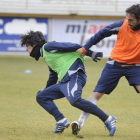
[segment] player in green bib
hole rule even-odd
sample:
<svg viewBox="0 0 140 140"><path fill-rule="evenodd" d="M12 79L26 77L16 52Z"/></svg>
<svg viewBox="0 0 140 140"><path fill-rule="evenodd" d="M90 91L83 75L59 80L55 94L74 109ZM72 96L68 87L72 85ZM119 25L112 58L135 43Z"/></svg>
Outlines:
<svg viewBox="0 0 140 140"><path fill-rule="evenodd" d="M46 87L38 92L36 98L37 102L49 113L54 117L57 123L56 124L56 129L52 132L55 133L62 133L70 124L69 122L59 110L54 102L54 100L66 97L70 104L75 107L81 110L89 113L94 115L98 117L104 122L109 122L108 119L110 117L95 105L89 101L81 98L82 90L86 83L86 74L84 64L84 58L81 57L76 51L77 49L82 48L82 46L78 44L66 42L57 42L53 41L51 42L47 42L42 33L38 31L34 32L35 31L30 31L20 36L21 40L21 46L25 46L26 44L26 49L29 53L31 57L36 58L34 59L38 61L41 56L45 61L49 68L50 74L47 83ZM102 53L100 52L96 52L90 51L86 54L89 56L95 61L100 60L99 56L100 57L102 57ZM59 82L57 84L57 82L59 78Z"/></svg>

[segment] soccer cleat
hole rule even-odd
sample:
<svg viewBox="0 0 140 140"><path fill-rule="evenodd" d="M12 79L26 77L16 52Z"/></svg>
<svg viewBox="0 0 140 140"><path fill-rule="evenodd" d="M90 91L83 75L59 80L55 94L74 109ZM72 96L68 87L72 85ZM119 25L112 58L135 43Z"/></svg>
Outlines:
<svg viewBox="0 0 140 140"><path fill-rule="evenodd" d="M72 134L77 135L79 133L80 129L80 125L78 121L75 121L71 123L72 133Z"/></svg>
<svg viewBox="0 0 140 140"><path fill-rule="evenodd" d="M106 127L109 131L109 135L112 136L115 134L116 128L116 118L114 116L110 116L112 117L110 121L108 121L104 122L104 123Z"/></svg>
<svg viewBox="0 0 140 140"><path fill-rule="evenodd" d="M62 133L66 127L67 128L68 128L70 124L68 120L65 118L63 120L56 123L56 129L51 133Z"/></svg>

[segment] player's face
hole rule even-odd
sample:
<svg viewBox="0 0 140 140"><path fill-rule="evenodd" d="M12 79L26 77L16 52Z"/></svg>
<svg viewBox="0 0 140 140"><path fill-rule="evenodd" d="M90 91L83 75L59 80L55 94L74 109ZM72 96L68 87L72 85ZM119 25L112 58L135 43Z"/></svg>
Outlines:
<svg viewBox="0 0 140 140"><path fill-rule="evenodd" d="M29 55L33 49L34 48L30 45L26 45L26 51L28 51Z"/></svg>
<svg viewBox="0 0 140 140"><path fill-rule="evenodd" d="M131 29L133 29L137 27L140 23L140 20L136 19L134 14L131 14L127 13L126 16L127 21L128 19L128 24Z"/></svg>

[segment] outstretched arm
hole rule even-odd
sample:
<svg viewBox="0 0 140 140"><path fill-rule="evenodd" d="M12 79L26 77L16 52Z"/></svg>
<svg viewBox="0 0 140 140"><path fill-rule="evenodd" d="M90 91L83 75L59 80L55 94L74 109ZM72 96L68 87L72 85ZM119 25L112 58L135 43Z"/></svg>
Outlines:
<svg viewBox="0 0 140 140"><path fill-rule="evenodd" d="M125 20L121 20L114 22L115 23L109 25L102 29L89 39L89 41L84 45L85 46L77 50L77 51L82 57L86 55L86 54L90 48L91 47L94 45L95 45L103 39L110 36L114 34L116 34L120 31L119 30L121 27L124 21Z"/></svg>
<svg viewBox="0 0 140 140"><path fill-rule="evenodd" d="M91 46L94 45L95 45L103 39L110 36L114 34L116 34L120 31L119 30L121 27L124 21L125 20L121 20L114 22L114 23L109 25L102 29L89 39L89 40L84 46L85 50L87 50L88 51Z"/></svg>

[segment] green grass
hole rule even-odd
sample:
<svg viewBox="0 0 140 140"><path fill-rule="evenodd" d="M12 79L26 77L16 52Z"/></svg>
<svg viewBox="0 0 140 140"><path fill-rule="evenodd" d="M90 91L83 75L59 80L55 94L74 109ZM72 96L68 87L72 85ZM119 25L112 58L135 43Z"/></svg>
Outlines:
<svg viewBox="0 0 140 140"><path fill-rule="evenodd" d="M52 132L55 128L56 123L53 117L49 114L41 107L37 104L36 99L36 93L41 89L45 87L48 76L48 68L42 58L37 62L33 59L27 56L9 56L1 55L0 58L0 140L77 140L76 136L72 135L70 127L61 134L52 134ZM84 126L81 130L79 134L84 136L84 140L140 140L140 135L139 131L140 127L140 95L136 93L132 86L131 88L126 80L123 76L120 81L117 87L109 96L105 95L102 98L98 103L98 106L108 114L113 115L117 117L117 129L116 133L114 137L108 137L109 134L107 130L105 130L104 125L97 117L91 115L86 122ZM92 92L100 76L102 70L107 60L108 59L102 59L102 61L95 63L90 59L86 59L85 63L87 74L87 83L83 90L82 97L86 99ZM54 101L60 110L70 122L78 119L81 111L71 106L65 98ZM23 72L27 69L33 70L31 74L26 74Z"/></svg>

